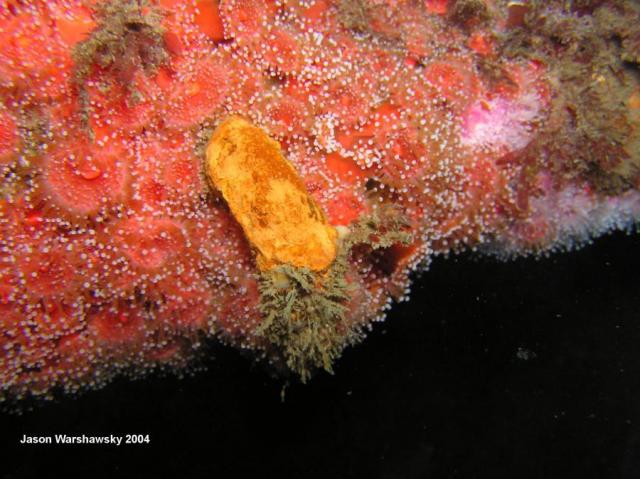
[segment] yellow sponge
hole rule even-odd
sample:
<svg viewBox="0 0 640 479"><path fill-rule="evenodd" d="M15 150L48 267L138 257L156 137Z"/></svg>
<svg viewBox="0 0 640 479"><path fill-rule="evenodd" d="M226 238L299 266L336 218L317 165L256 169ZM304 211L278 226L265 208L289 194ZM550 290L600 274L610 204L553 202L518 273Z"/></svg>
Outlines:
<svg viewBox="0 0 640 479"><path fill-rule="evenodd" d="M211 184L221 192L248 239L257 252L257 263L262 272L283 264L319 271L327 269L336 257L336 231L327 221L325 216L315 201L308 193L302 180L291 163L283 156L279 143L271 138L262 130L240 117L233 116L221 123L214 132L206 150L205 172Z"/></svg>

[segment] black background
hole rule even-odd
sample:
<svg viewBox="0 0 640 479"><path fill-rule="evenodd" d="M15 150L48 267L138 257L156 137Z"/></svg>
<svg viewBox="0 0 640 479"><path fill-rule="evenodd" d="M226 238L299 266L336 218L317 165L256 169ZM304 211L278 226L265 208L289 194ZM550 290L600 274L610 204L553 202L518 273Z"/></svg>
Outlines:
<svg viewBox="0 0 640 479"><path fill-rule="evenodd" d="M0 414L0 478L50 477L54 470L86 474L90 477L117 477L134 468L144 477L237 477L243 473L266 478L530 478L640 478L640 237L616 233L578 251L540 260L526 258L511 262L468 256L437 260L412 289L412 302L396 305L386 322L377 324L364 343L347 351L337 366L335 376L320 374L308 384L288 387L284 403L280 399L281 384L234 350L214 346L206 363L208 370L183 379L153 376L136 382L120 379L101 390L44 404L20 416ZM151 445L107 446L19 446L21 435L43 435L56 433L97 435L135 433L150 434Z"/></svg>

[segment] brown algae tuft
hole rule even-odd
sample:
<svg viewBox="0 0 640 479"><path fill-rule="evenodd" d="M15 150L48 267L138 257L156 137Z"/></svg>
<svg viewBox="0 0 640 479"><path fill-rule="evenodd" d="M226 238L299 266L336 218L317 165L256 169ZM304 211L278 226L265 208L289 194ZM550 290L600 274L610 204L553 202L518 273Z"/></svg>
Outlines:
<svg viewBox="0 0 640 479"><path fill-rule="evenodd" d="M161 24L163 17L161 10L154 6L147 0L108 0L97 3L92 9L97 25L87 38L76 46L73 51L73 57L75 64L74 81L81 99L81 113L85 123L88 123L89 101L85 85L89 77L97 70L107 74L110 80L128 90L131 104L135 104L138 100L139 95L132 86L132 80L136 72L141 70L147 75L153 75L160 66L168 62L169 56L164 39L164 29ZM111 86L106 83L100 86L106 90Z"/></svg>

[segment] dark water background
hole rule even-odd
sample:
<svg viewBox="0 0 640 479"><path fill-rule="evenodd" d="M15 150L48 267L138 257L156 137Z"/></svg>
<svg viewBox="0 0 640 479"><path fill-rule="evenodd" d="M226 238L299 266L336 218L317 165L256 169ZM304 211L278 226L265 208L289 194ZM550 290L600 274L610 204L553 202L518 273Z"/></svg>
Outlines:
<svg viewBox="0 0 640 479"><path fill-rule="evenodd" d="M122 477L133 468L143 477L239 477L243 473L258 478L514 478L640 478L640 237L615 234L575 253L559 254L544 260L523 259L507 263L465 257L438 260L414 287L411 303L396 306L386 323L376 325L364 344L347 352L337 366L335 376L319 375L309 385L289 387L285 402L280 401L280 384L231 349L215 348L207 371L182 380L157 377L135 382L120 379L105 389L47 404L22 416L0 415L0 478L45 478L60 470L58 477ZM150 434L151 444L135 446L19 446L21 436L50 434Z"/></svg>

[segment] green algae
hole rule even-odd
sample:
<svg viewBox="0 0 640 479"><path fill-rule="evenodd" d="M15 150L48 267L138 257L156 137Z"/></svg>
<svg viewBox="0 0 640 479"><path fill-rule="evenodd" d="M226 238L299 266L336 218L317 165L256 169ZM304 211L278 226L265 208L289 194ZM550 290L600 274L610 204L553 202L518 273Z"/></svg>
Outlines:
<svg viewBox="0 0 640 479"><path fill-rule="evenodd" d="M164 30L161 23L163 17L159 10L151 5L148 0L111 0L102 2L93 7L97 23L97 27L91 33L87 39L76 46L73 55L76 66L75 76L77 81L81 82L88 77L92 69L97 66L112 73L117 80L124 82L131 80L132 70L140 68L147 74L153 74L159 66L167 62L169 57L165 47L163 36Z"/></svg>
<svg viewBox="0 0 640 479"><path fill-rule="evenodd" d="M35 174L33 160L43 155L46 150L46 145L51 137L50 127L48 118L35 109L23 109L19 115L18 127L20 143L17 153L18 161L14 162L9 169L5 171L0 183L0 197L10 198L29 187Z"/></svg>
<svg viewBox="0 0 640 479"><path fill-rule="evenodd" d="M351 287L346 278L351 254L355 245L366 245L374 250L388 248L398 243L407 244L412 240L408 230L408 222L396 207L383 207L380 211L360 219L351 225L349 233L341 240L337 257L327 271L318 273L305 268L300 268L289 265L281 265L259 274L260 309L264 317L255 335L265 338L291 371L305 383L316 369L323 369L331 374L334 361L339 357L345 347L361 340L363 335L359 325L349 323L347 316Z"/></svg>
<svg viewBox="0 0 640 479"><path fill-rule="evenodd" d="M346 29L361 33L367 32L370 28L371 16L370 6L368 2L364 0L339 0L337 5L338 7L338 18L340 22Z"/></svg>
<svg viewBox="0 0 640 479"><path fill-rule="evenodd" d="M22 142L20 151L21 161L25 167L31 163L31 160L42 155L44 146L51 135L49 121L47 118L40 113L32 110L26 110L22 112L19 124L20 135Z"/></svg>
<svg viewBox="0 0 640 479"><path fill-rule="evenodd" d="M346 237L345 242L348 248L361 244L367 245L374 250L390 247L395 244L410 244L412 235L408 232L411 225L398 207L390 204L383 204L381 208L370 215L362 216L351 228L350 234Z"/></svg>
<svg viewBox="0 0 640 479"><path fill-rule="evenodd" d="M128 104L135 105L140 99L140 94L132 86L132 80L135 72L141 70L148 76L154 74L161 65L168 62L169 57L163 37L164 29L161 23L163 16L160 10L152 5L148 0L108 0L99 3L92 7L97 26L88 37L74 48L72 55L75 63L74 80L80 99L82 124L88 129L90 108L88 95L85 85L88 79L97 68L104 73L98 88L108 92L111 81L125 88L129 95Z"/></svg>
<svg viewBox="0 0 640 479"><path fill-rule="evenodd" d="M508 72L504 65L492 58L479 57L476 62L476 66L481 79L492 90L500 88L508 90L517 89L517 84Z"/></svg>
<svg viewBox="0 0 640 479"><path fill-rule="evenodd" d="M618 195L634 187L640 177L640 154L637 137L640 125L626 102L638 85L637 56L640 33L637 24L640 17L640 5L631 1L598 2L594 1L568 2L553 1L549 2L535 1L530 3L522 28L516 28L499 37L500 54L508 58L524 58L541 62L548 67L547 75L554 86L554 96L546 123L538 129L538 136L527 148L531 176L544 169L554 172L554 176L561 181L587 180L602 195Z"/></svg>
<svg viewBox="0 0 640 479"><path fill-rule="evenodd" d="M450 21L464 28L469 28L481 25L486 23L492 18L484 0L456 0L450 7L447 15Z"/></svg>
<svg viewBox="0 0 640 479"><path fill-rule="evenodd" d="M260 308L265 317L255 334L265 337L282 355L289 369L298 374L303 383L309 378L312 370L320 367L331 373L333 362L339 355L343 347L344 337L339 328L343 322L347 308L345 304L349 297L345 278L331 271L327 278L321 278L315 273L305 268L297 268L287 265L281 265L261 275L260 285L261 301Z"/></svg>

